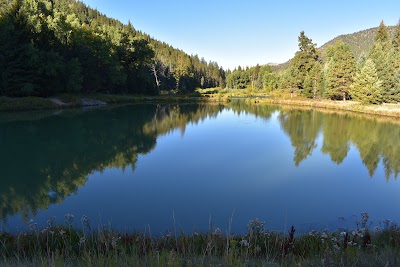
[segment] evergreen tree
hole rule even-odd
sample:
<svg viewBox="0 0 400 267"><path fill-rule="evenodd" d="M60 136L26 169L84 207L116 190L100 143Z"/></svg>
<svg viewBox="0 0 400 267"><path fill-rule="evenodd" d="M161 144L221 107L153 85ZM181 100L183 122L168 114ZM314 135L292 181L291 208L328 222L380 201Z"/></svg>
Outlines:
<svg viewBox="0 0 400 267"><path fill-rule="evenodd" d="M0 7L0 94L12 96L34 95L47 96L61 92L102 92L156 94L161 90L171 90L177 88L183 91L192 91L202 83L204 87L212 87L225 84L225 71L214 62L207 63L196 56L191 56L166 44L153 39L140 31L136 31L130 22L126 25L114 19L109 18L79 1L73 0L2 0Z"/></svg>
<svg viewBox="0 0 400 267"><path fill-rule="evenodd" d="M322 86L321 85L323 81L323 77L322 64L319 62L317 62L307 75L304 81L303 95L308 97L311 98L316 98L321 96L322 94L321 90Z"/></svg>
<svg viewBox="0 0 400 267"><path fill-rule="evenodd" d="M399 22L396 27L394 35L392 40L392 44L394 48L397 53L400 52L400 22Z"/></svg>
<svg viewBox="0 0 400 267"><path fill-rule="evenodd" d="M343 41L339 41L333 46L329 47L327 52L328 56L328 65L326 73L326 85L325 94L328 98L333 99L342 99L344 102L349 96L350 87L352 83L356 65L355 62L354 57L349 45L345 44Z"/></svg>
<svg viewBox="0 0 400 267"><path fill-rule="evenodd" d="M369 58L373 60L379 78L382 82L382 96L384 102L391 102L391 93L393 89L394 85L394 76L396 71L395 66L395 62L396 56L394 50L391 45L387 40L386 42L376 41L373 46L369 52Z"/></svg>
<svg viewBox="0 0 400 267"><path fill-rule="evenodd" d="M313 97L308 90L304 90L304 82L307 76L319 60L319 53L317 49L315 44L304 34L303 30L298 38L299 43L298 45L300 50L296 52L295 57L291 60L290 65L292 76L292 81L291 83L295 85L296 89L300 91L302 95L309 97Z"/></svg>
<svg viewBox="0 0 400 267"><path fill-rule="evenodd" d="M380 42L385 42L389 41L389 34L386 25L385 26L384 21L381 21L381 22L376 33L375 37L375 41Z"/></svg>
<svg viewBox="0 0 400 267"><path fill-rule="evenodd" d="M371 59L367 59L364 66L361 71L356 74L354 81L352 85L350 94L353 99L362 103L367 104L378 104L382 103L382 83L379 79L374 63Z"/></svg>
<svg viewBox="0 0 400 267"><path fill-rule="evenodd" d="M389 92L388 93L389 98L391 102L395 102L396 103L400 102L400 68L395 74L393 82L393 86Z"/></svg>

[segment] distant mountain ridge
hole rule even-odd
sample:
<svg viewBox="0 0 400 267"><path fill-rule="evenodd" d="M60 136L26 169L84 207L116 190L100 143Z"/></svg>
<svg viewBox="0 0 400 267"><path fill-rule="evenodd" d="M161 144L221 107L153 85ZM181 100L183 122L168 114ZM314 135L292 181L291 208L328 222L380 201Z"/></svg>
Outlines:
<svg viewBox="0 0 400 267"><path fill-rule="evenodd" d="M337 41L341 40L349 45L353 52L356 59L358 59L363 52L367 53L373 44L375 35L378 27L372 28L356 32L351 34L347 34L341 35L324 44L320 48L323 57L324 59L326 50L330 45L334 45ZM387 27L390 37L392 37L395 31L396 26L389 26Z"/></svg>
<svg viewBox="0 0 400 267"><path fill-rule="evenodd" d="M331 40L319 47L321 54L322 59L324 60L326 56L326 51L329 46L332 45L341 40L342 41L349 45L354 54L356 61L363 52L367 53L373 44L375 35L378 27L374 27L369 29L363 30L353 33L340 35ZM289 66L290 59L289 61L274 66L275 70L278 71L284 69ZM389 26L387 27L390 37L392 37L395 31L396 26Z"/></svg>

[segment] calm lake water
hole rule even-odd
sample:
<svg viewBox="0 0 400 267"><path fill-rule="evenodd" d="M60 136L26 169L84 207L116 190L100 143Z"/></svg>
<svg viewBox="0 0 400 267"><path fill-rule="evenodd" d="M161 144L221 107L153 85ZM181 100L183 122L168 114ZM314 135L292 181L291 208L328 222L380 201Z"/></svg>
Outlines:
<svg viewBox="0 0 400 267"><path fill-rule="evenodd" d="M362 212L368 212L376 225L386 219L400 222L400 186L398 178L400 171L400 122L385 118L297 109L292 107L252 107L236 102L225 105L183 104L179 105L147 104L84 110L67 110L54 112L0 113L0 156L1 168L0 191L0 215L3 221L2 228L11 231L24 230L31 219L42 228L51 217L59 224L64 224L66 214L73 214L75 227L81 227L81 216L87 216L92 226L109 225L122 231L151 230L152 234L163 234L175 228L186 232L212 230L218 227L224 232L228 230L228 220L232 220L232 232L244 233L250 219L258 218L266 222L266 229L284 231L293 224L300 232L315 229L336 229L342 227L354 227Z"/></svg>

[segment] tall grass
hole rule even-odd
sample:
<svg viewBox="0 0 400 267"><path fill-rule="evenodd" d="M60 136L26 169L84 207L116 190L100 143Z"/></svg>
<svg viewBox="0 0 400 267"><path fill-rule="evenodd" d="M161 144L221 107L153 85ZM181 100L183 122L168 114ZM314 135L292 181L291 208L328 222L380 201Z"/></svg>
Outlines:
<svg viewBox="0 0 400 267"><path fill-rule="evenodd" d="M288 233L281 233L265 230L265 223L257 219L251 220L247 227L247 233L242 235L231 234L229 228L225 235L217 228L204 233L180 234L170 233L160 236L152 236L149 228L146 232L122 233L114 230L110 227L101 227L93 230L87 217L81 219L82 225L81 229L73 228L71 222L72 215L67 215L66 224L56 226L51 223L44 229L39 230L33 222L29 222L29 231L17 234L0 233L0 266L398 266L400 262L400 230L399 225L386 221L381 228L369 229L368 218L363 217L355 230L347 230L343 229L333 232L321 231L312 231L306 234L296 236L296 230L293 226Z"/></svg>

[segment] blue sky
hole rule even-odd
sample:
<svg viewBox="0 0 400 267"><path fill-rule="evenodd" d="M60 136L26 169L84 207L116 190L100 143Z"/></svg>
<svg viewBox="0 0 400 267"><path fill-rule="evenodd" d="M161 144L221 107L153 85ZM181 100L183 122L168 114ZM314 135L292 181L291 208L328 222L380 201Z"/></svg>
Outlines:
<svg viewBox="0 0 400 267"><path fill-rule="evenodd" d="M341 34L351 33L378 26L381 20L385 21L386 25L396 25L400 17L400 1L390 0L361 1L341 0L303 0L299 1L277 0L161 0L82 0L87 4L110 17L116 18L125 23L130 20L135 28L144 32L157 39L168 43L175 47L183 50L189 54L197 54L207 60L217 61L221 67L233 69L238 66L253 66L257 64L276 63L282 63L291 58L297 50L297 38L301 30L319 46Z"/></svg>

